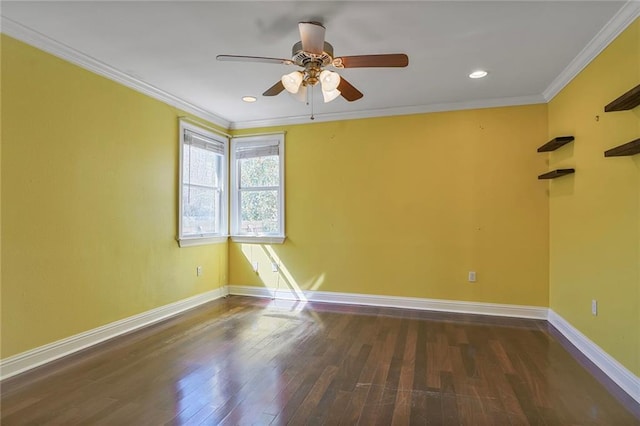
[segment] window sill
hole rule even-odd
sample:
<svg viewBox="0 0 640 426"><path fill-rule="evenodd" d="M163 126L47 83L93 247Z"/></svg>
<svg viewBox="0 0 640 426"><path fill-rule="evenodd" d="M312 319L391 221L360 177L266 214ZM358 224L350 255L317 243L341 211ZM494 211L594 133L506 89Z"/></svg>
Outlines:
<svg viewBox="0 0 640 426"><path fill-rule="evenodd" d="M257 236L243 235L241 236L231 236L232 242L239 243L262 244L283 244L287 236Z"/></svg>
<svg viewBox="0 0 640 426"><path fill-rule="evenodd" d="M177 239L178 243L180 247L185 247L205 245L214 244L224 243L228 241L228 236L213 236L211 237L197 237Z"/></svg>

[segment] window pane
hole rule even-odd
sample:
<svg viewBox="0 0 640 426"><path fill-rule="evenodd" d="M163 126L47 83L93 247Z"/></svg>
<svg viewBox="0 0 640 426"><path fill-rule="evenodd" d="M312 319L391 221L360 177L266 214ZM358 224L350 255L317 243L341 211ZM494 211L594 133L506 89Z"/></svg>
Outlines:
<svg viewBox="0 0 640 426"><path fill-rule="evenodd" d="M220 208L220 191L213 189L183 185L183 211L182 226L184 235L196 235L219 232L219 225L218 221Z"/></svg>
<svg viewBox="0 0 640 426"><path fill-rule="evenodd" d="M204 185L212 187L217 187L220 185L219 178L221 167L221 162L222 156L208 150L186 144L184 147L183 160L183 182L186 184L193 184Z"/></svg>
<svg viewBox="0 0 640 426"><path fill-rule="evenodd" d="M237 160L240 168L240 188L279 186L279 158L276 154L272 156L258 157Z"/></svg>
<svg viewBox="0 0 640 426"><path fill-rule="evenodd" d="M240 198L241 213L240 232L243 233L256 234L275 233L279 233L278 225L279 221L278 204L278 190L270 190L268 191L243 191L239 192Z"/></svg>
<svg viewBox="0 0 640 426"><path fill-rule="evenodd" d="M191 153L190 146L186 144L183 145L182 160L182 183L186 183L189 182L189 170L190 170L189 166L191 163Z"/></svg>

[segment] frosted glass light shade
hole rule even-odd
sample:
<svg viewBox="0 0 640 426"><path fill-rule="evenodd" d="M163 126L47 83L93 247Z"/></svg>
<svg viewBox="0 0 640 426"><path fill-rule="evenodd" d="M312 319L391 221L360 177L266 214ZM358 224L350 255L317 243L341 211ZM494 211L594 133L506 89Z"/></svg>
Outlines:
<svg viewBox="0 0 640 426"><path fill-rule="evenodd" d="M323 70L320 74L320 80L322 87L323 92L325 91L330 92L336 89L340 82L340 75L335 72L327 70Z"/></svg>
<svg viewBox="0 0 640 426"><path fill-rule="evenodd" d="M326 103L330 102L335 99L342 94L340 91L336 89L328 91L324 90L324 88L323 87L322 92L325 104Z"/></svg>
<svg viewBox="0 0 640 426"><path fill-rule="evenodd" d="M307 102L307 95L308 87L305 85L301 85L299 88L298 92L290 95L296 100L303 103Z"/></svg>
<svg viewBox="0 0 640 426"><path fill-rule="evenodd" d="M282 84L289 93L296 94L299 89L303 79L303 74L299 71L295 71L288 74L283 75L281 79Z"/></svg>

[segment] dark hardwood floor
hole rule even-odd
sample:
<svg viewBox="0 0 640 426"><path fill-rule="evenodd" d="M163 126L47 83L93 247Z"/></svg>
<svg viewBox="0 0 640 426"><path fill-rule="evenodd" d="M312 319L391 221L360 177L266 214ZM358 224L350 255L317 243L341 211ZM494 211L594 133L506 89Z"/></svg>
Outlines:
<svg viewBox="0 0 640 426"><path fill-rule="evenodd" d="M639 425L638 418L607 391L563 346L544 321L513 319L380 308L292 302L231 296L208 304L158 324L102 344L2 382L1 425L113 425L213 424L237 425L323 424L402 425Z"/></svg>

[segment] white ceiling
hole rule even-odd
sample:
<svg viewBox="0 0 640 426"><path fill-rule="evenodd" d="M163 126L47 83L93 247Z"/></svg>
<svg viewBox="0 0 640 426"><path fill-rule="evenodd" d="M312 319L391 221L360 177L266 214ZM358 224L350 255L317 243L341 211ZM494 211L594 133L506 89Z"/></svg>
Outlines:
<svg viewBox="0 0 640 426"><path fill-rule="evenodd" d="M292 45L299 40L297 22L314 20L325 23L327 41L334 46L336 56L384 53L406 53L409 57L408 68L339 70L341 75L366 95L361 100L350 103L341 98L327 104L323 104L317 87L314 108L318 121L324 120L475 107L544 102L552 96L618 33L640 13L637 2L603 1L445 1L361 1L339 2L316 1L278 2L269 1L199 2L175 1L153 2L110 1L58 2L2 1L3 32L177 105L232 128L309 121L310 108L284 92L276 97L262 97L261 93L278 81L282 74L294 70L294 66L216 61L216 54L230 54L290 58ZM485 69L490 73L485 79L471 80L467 74L476 69ZM241 102L244 95L255 95L259 100L252 104Z"/></svg>

